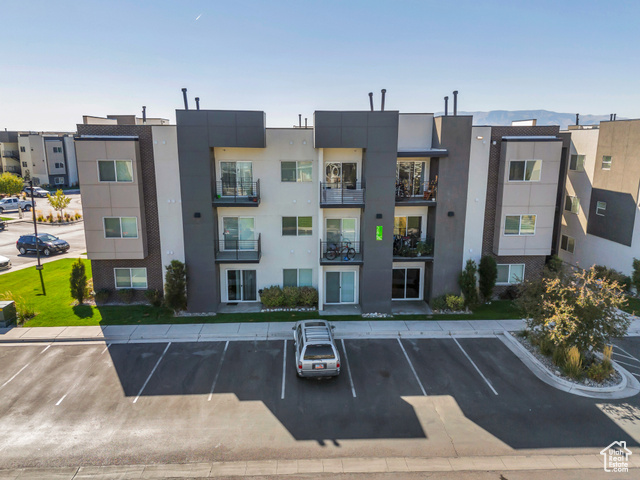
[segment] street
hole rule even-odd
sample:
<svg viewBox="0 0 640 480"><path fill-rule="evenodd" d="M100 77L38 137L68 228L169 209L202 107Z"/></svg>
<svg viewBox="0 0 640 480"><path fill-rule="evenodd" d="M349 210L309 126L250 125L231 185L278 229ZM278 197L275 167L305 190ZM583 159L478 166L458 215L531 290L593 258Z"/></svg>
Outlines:
<svg viewBox="0 0 640 480"><path fill-rule="evenodd" d="M561 392L538 380L498 338L451 338L435 339L344 339L337 342L344 366L338 379L300 379L296 377L291 340L140 343L21 344L0 346L0 468L254 460L365 457L446 457L491 455L596 454L614 440L625 440L635 454L640 440L640 403L637 397L613 401L594 400ZM625 338L623 347L630 357L640 351L640 338Z"/></svg>

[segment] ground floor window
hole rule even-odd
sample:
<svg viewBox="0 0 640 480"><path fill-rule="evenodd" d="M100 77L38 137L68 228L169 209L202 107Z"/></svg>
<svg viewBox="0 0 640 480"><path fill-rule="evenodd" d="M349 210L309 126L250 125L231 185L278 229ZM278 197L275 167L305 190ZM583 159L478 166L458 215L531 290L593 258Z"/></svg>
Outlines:
<svg viewBox="0 0 640 480"><path fill-rule="evenodd" d="M116 289L147 289L147 268L115 268L114 271Z"/></svg>
<svg viewBox="0 0 640 480"><path fill-rule="evenodd" d="M312 269L283 269L283 287L291 286L295 287L312 286Z"/></svg>
<svg viewBox="0 0 640 480"><path fill-rule="evenodd" d="M401 300L406 299L421 299L421 270L418 268L393 268L392 295L392 299L397 299Z"/></svg>
<svg viewBox="0 0 640 480"><path fill-rule="evenodd" d="M227 270L227 299L229 302L246 301L257 301L256 275L256 270Z"/></svg>
<svg viewBox="0 0 640 480"><path fill-rule="evenodd" d="M59 185L65 184L64 177L55 177L54 180L54 184Z"/></svg>
<svg viewBox="0 0 640 480"><path fill-rule="evenodd" d="M524 278L524 274L525 264L497 264L497 277L496 284L514 284L521 283Z"/></svg>
<svg viewBox="0 0 640 480"><path fill-rule="evenodd" d="M352 304L357 302L356 271L329 271L325 273L325 303L330 304L338 304L343 303Z"/></svg>
<svg viewBox="0 0 640 480"><path fill-rule="evenodd" d="M561 249L566 251L570 253L574 253L575 243L575 239L572 237L566 235L562 235L561 238Z"/></svg>

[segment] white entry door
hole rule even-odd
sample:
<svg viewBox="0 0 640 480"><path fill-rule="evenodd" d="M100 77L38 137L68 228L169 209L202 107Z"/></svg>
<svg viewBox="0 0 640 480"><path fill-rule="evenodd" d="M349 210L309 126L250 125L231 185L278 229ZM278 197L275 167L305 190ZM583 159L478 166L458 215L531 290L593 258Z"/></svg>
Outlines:
<svg viewBox="0 0 640 480"><path fill-rule="evenodd" d="M352 271L345 271L341 272L325 272L325 304L351 304L356 303L356 272Z"/></svg>

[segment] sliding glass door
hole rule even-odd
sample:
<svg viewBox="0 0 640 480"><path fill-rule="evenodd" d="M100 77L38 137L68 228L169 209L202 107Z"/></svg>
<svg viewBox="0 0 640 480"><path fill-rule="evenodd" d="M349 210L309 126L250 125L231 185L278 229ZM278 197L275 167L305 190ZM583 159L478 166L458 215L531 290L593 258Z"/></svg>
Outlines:
<svg viewBox="0 0 640 480"><path fill-rule="evenodd" d="M257 247L255 243L254 218L246 217L223 217L224 245L224 250L255 250Z"/></svg>
<svg viewBox="0 0 640 480"><path fill-rule="evenodd" d="M246 301L257 301L256 286L256 270L227 270L227 299L229 302Z"/></svg>
<svg viewBox="0 0 640 480"><path fill-rule="evenodd" d="M325 272L325 303L330 304L351 303L356 303L356 272L352 271L345 271L341 272Z"/></svg>
<svg viewBox="0 0 640 480"><path fill-rule="evenodd" d="M426 169L425 168L425 162L419 161L397 162L397 172L396 181L409 196L418 196L423 194L423 187L425 180Z"/></svg>
<svg viewBox="0 0 640 480"><path fill-rule="evenodd" d="M392 293L392 299L397 300L418 300L422 298L421 289L421 269L417 268L393 268Z"/></svg>
<svg viewBox="0 0 640 480"><path fill-rule="evenodd" d="M220 162L222 187L222 196L246 196L253 195L253 187L252 162L242 161L244 162Z"/></svg>
<svg viewBox="0 0 640 480"><path fill-rule="evenodd" d="M326 174L325 181L328 185L329 188L356 188L357 176L357 163L346 163L332 162L325 165Z"/></svg>

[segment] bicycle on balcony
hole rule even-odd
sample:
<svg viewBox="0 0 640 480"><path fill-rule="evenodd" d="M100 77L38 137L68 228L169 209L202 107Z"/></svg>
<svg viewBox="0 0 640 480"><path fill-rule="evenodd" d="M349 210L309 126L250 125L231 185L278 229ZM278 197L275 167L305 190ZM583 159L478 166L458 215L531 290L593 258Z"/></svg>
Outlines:
<svg viewBox="0 0 640 480"><path fill-rule="evenodd" d="M333 260L340 257L344 256L345 261L353 260L356 256L356 250L352 247L352 243L349 241L340 242L334 243L327 247L327 252L326 250L325 257L329 260Z"/></svg>

